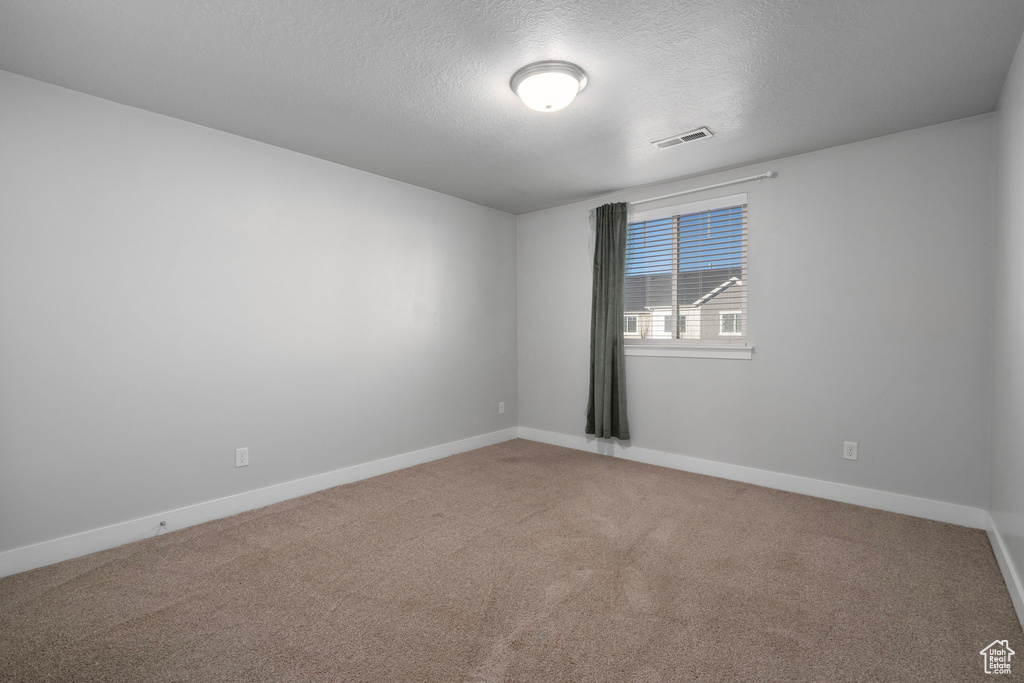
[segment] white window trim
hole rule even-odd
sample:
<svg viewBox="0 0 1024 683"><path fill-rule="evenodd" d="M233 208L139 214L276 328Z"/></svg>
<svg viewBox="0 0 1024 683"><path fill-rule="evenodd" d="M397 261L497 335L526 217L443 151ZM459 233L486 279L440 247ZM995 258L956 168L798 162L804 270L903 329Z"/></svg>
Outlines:
<svg viewBox="0 0 1024 683"><path fill-rule="evenodd" d="M735 346L657 345L653 344L635 345L624 344L624 352L626 356L657 357L703 358L720 359L751 360L754 349L750 346Z"/></svg>
<svg viewBox="0 0 1024 683"><path fill-rule="evenodd" d="M720 319L719 332L719 336L723 336L727 337L731 336L736 337L742 337L744 334L742 330L739 332L724 332L724 319L726 315L739 315L742 322L742 310L724 310L719 312Z"/></svg>
<svg viewBox="0 0 1024 683"><path fill-rule="evenodd" d="M663 219L670 216L683 215L747 204L747 192L693 202L670 205L658 208L642 210L630 213L628 219L630 223Z"/></svg>
<svg viewBox="0 0 1024 683"><path fill-rule="evenodd" d="M699 358L752 360L754 348L748 345L714 346L685 343L689 340L679 340L672 344L646 344L628 343L640 335L630 335L624 339L623 349L626 356L655 357ZM699 201L665 205L660 207L631 212L628 218L629 223L643 221L656 220L671 216L712 210L734 206L748 204L747 193L732 194ZM741 334L727 333L723 336L744 336Z"/></svg>

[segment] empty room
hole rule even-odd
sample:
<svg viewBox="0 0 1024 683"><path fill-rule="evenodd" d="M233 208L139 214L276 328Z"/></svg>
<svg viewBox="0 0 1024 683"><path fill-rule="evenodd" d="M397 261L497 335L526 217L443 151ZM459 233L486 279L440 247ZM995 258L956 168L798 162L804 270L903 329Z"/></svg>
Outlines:
<svg viewBox="0 0 1024 683"><path fill-rule="evenodd" d="M951 681L1024 680L1024 1L1002 0L379 1L9 0L0 1L0 681L629 681Z"/></svg>

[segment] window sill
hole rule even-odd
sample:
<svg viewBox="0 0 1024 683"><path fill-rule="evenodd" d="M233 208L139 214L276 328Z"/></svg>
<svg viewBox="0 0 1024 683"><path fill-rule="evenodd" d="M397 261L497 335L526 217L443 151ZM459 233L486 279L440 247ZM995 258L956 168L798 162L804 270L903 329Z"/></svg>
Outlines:
<svg viewBox="0 0 1024 683"><path fill-rule="evenodd" d="M643 356L726 359L745 360L752 360L753 347L745 346L696 346L639 344L633 345L625 344L624 349L625 356Z"/></svg>

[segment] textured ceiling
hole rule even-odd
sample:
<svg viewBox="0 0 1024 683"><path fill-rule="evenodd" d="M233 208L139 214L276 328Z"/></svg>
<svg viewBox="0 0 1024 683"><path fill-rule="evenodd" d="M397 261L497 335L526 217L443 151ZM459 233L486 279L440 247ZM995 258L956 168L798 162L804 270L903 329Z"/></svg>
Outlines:
<svg viewBox="0 0 1024 683"><path fill-rule="evenodd" d="M606 192L799 153L992 111L1024 27L1024 0L1007 0L617 0L287 0L0 0L0 69L319 157L514 213L553 206ZM589 86L567 110L553 114L532 113L507 87L511 73L528 62L561 58L579 64L589 73ZM706 125L716 137L659 151L649 142Z"/></svg>

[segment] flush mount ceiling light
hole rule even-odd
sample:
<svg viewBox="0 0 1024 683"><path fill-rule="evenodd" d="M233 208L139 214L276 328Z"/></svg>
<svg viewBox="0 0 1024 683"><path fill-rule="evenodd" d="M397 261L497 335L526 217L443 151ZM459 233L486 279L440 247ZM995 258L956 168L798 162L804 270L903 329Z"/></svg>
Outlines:
<svg viewBox="0 0 1024 683"><path fill-rule="evenodd" d="M568 62L551 60L533 63L518 70L510 79L510 87L530 109L541 112L554 112L565 108L587 84L587 74L578 66Z"/></svg>

